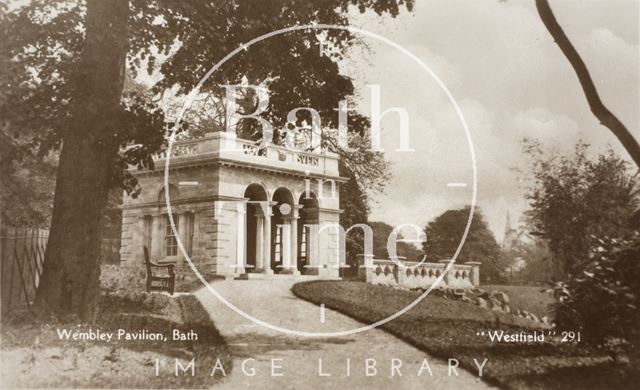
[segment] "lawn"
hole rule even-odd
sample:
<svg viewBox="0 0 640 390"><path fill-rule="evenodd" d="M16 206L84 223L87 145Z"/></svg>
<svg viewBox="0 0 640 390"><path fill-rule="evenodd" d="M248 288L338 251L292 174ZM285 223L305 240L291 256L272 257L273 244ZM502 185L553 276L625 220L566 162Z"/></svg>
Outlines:
<svg viewBox="0 0 640 390"><path fill-rule="evenodd" d="M504 388L525 389L618 389L635 388L640 378L637 371L621 371L619 367L613 365L610 358L581 344L552 341L541 343L492 343L488 337L478 334L492 330L502 330L510 332L531 331L535 323L524 322L516 316L483 309L475 305L442 297L429 296L408 312L380 327L435 357L459 359L461 366L471 370L475 369L474 358L488 359L483 380ZM418 292L403 290L351 281L314 281L299 283L293 286L293 292L296 296L341 312L365 323L373 323L385 318L403 308L418 296Z"/></svg>
<svg viewBox="0 0 640 390"><path fill-rule="evenodd" d="M231 370L231 355L224 340L197 299L189 294L175 297L159 294L144 294L141 300L133 300L116 295L102 295L98 320L92 324L65 323L34 317L26 311L3 319L1 334L2 362L0 387L5 388L209 388L222 378L219 370L214 377L209 376L217 358L219 358L228 376ZM59 331L64 329L108 333L113 332L114 336L110 341L77 341L61 339ZM138 334L141 330L151 334L157 332L167 336L166 340L116 340L115 336L120 329L130 334ZM195 377L189 373L174 376L176 359L184 367L193 357L196 361ZM173 340L173 329L186 333L192 330L199 336L197 341Z"/></svg>
<svg viewBox="0 0 640 390"><path fill-rule="evenodd" d="M510 303L510 307L512 311L516 309L525 310L535 314L539 317L546 316L553 319L553 311L551 305L554 301L553 294L549 289L544 287L528 286L491 285L485 285L480 287L488 292L496 290L505 292L509 297Z"/></svg>

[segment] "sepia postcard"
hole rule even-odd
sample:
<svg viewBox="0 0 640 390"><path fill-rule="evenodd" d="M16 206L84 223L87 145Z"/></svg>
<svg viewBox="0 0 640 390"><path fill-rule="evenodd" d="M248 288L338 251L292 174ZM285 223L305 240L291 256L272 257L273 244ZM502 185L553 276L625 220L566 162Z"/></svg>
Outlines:
<svg viewBox="0 0 640 390"><path fill-rule="evenodd" d="M0 388L7 389L580 389L637 389L640 378L640 1L631 0L0 0Z"/></svg>

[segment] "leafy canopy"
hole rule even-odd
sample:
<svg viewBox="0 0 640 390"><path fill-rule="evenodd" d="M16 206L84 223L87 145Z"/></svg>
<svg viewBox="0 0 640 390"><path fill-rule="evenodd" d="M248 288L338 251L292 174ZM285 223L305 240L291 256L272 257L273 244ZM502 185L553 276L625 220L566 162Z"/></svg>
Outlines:
<svg viewBox="0 0 640 390"><path fill-rule="evenodd" d="M501 252L493 233L489 229L481 212L476 208L467 237L456 261L457 263L472 262L481 262L480 275L482 282L504 282L503 267L501 263ZM427 224L426 229L427 239L422 248L427 256L427 261L434 262L439 260L452 258L460 244L469 217L470 206L463 207L465 208L448 210Z"/></svg>
<svg viewBox="0 0 640 390"><path fill-rule="evenodd" d="M138 182L123 170L129 164L145 167L153 167L152 154L163 147L167 129L160 98L169 90L178 95L190 91L211 66L243 43L266 33L289 26L304 24L323 24L348 25L348 13L372 10L379 15L397 16L402 7L412 10L414 0L325 0L312 2L301 0L238 1L206 1L130 0L129 5L127 66L122 70L135 76L156 72L161 78L146 92L132 87L123 94L120 113L112 133L104 135L113 139L122 149L112 168L112 183L133 192ZM32 149L42 156L60 147L82 87L82 82L74 77L78 72L80 55L84 47L86 4L80 0L57 1L34 0L16 8L0 5L3 17L0 60L2 64L0 110L3 128L13 138L27 139ZM320 37L316 30L281 35L261 42L235 56L203 86L202 92L218 94L223 84L239 84L244 78L252 85L267 84L270 92L269 106L264 115L277 129L285 125L287 112L295 107L310 106L319 112L324 126L337 127L336 107L341 100L349 100L354 93L352 79L340 72L339 63L349 46L358 43L359 38L344 30L328 30ZM365 117L352 113L349 124L354 131L362 136L369 125ZM330 55L320 55L321 38L330 49ZM375 171L365 171L365 177L375 175ZM299 122L309 118L300 115Z"/></svg>
<svg viewBox="0 0 640 390"><path fill-rule="evenodd" d="M525 152L531 157L533 180L526 197L530 200L530 209L526 214L532 233L545 239L553 256L554 270L558 278L581 271L588 259L592 248L596 247L599 239L606 237L620 237L631 230L633 222L632 217L640 204L637 175L629 172L627 163L611 150L594 158L589 156L588 145L581 143L577 144L572 155L563 155L556 151L542 148L539 143L528 140L525 144Z"/></svg>

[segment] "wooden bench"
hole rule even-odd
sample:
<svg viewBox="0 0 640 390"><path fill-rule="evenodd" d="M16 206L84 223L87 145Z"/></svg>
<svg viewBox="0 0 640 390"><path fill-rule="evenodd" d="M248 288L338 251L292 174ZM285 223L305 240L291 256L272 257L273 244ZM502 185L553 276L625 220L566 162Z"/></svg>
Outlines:
<svg viewBox="0 0 640 390"><path fill-rule="evenodd" d="M175 282L174 264L161 264L155 263L150 260L149 253L146 245L144 248L144 258L147 276L146 283L146 292L157 291L167 291L172 295L174 294ZM155 270L163 270L167 270L166 274L160 274Z"/></svg>

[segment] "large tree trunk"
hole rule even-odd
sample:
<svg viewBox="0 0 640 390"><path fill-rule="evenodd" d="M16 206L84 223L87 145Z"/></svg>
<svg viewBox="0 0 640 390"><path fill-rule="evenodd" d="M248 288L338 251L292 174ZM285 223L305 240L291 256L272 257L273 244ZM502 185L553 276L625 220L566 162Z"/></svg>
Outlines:
<svg viewBox="0 0 640 390"><path fill-rule="evenodd" d="M636 164L640 169L640 145L638 142L624 125L602 102L588 70L585 64L557 21L549 5L548 0L536 0L536 6L541 19L549 32L575 71L591 110L595 117L617 137Z"/></svg>
<svg viewBox="0 0 640 390"><path fill-rule="evenodd" d="M52 311L60 315L74 314L85 320L93 320L97 304L100 268L98 260L101 234L101 218L107 202L110 172L119 147L113 140L113 135L118 126L128 44L127 30L128 16L128 0L87 0L85 44L77 76L73 81L78 93L69 127L63 136L63 143L58 170L51 229L45 257L43 273L37 293L36 304L40 310Z"/></svg>

